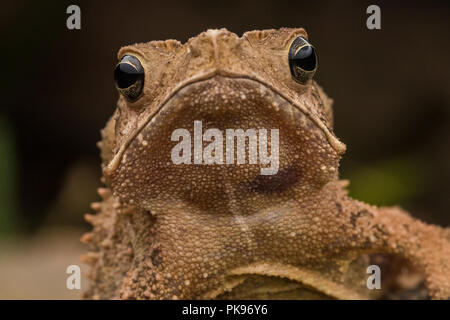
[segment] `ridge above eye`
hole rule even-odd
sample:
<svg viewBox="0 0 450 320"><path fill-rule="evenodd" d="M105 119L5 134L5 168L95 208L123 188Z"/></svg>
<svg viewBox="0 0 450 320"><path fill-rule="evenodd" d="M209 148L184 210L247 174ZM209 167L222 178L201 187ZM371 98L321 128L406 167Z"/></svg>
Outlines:
<svg viewBox="0 0 450 320"><path fill-rule="evenodd" d="M144 69L139 59L134 56L130 55L125 55L117 65L114 71L114 77L116 86L119 91L127 100L132 101L137 99L141 95L144 83L145 74Z"/></svg>
<svg viewBox="0 0 450 320"><path fill-rule="evenodd" d="M290 71L293 78L298 82L304 84L313 77L316 71L317 67L317 57L315 49L307 40L300 36L299 35L292 43L289 50L288 57Z"/></svg>

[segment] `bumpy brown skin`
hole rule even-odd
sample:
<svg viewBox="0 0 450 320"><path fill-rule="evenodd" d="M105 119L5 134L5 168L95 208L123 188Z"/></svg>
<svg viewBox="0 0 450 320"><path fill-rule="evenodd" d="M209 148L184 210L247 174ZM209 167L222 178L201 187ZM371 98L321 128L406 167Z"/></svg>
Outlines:
<svg viewBox="0 0 450 320"><path fill-rule="evenodd" d="M104 201L92 205L98 214L86 216L95 229L83 237L83 241L90 244L90 251L82 260L92 265L92 285L84 296L88 298L159 299L230 298L327 298L357 299L374 298L389 294L387 270L382 266L382 290L368 290L366 269L376 254L384 254L384 260L395 257L423 276L430 298L445 299L450 298L450 230L417 221L399 208L377 208L349 198L345 190L346 182L338 180L338 164L345 147L333 134L331 101L313 80L304 85L293 80L288 65L288 47L298 35L307 36L304 30L283 28L278 30L250 31L239 37L224 29L204 32L183 45L174 40L150 42L121 48L119 55L132 54L139 58L145 70L145 82L142 96L134 102L119 98L116 112L102 132L103 139L100 144L106 188L98 190ZM174 165L170 159L171 149L177 142L171 141L171 133L178 128L187 128L193 136L193 120L203 120L203 129L250 128L278 128L280 133L280 168L275 176L260 176L260 165Z"/></svg>

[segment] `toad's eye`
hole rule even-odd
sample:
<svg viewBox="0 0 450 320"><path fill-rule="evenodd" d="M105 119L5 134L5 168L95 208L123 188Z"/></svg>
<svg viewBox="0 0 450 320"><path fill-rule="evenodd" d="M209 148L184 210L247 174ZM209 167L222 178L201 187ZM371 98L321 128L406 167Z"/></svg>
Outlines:
<svg viewBox="0 0 450 320"><path fill-rule="evenodd" d="M117 65L114 72L114 77L116 85L121 94L123 94L129 101L133 101L137 99L140 95L142 91L144 83L144 78L145 76L143 67L139 60L135 57L130 55L125 55Z"/></svg>
<svg viewBox="0 0 450 320"><path fill-rule="evenodd" d="M289 50L289 63L290 71L294 79L300 83L305 84L308 80L312 78L317 68L317 58L316 53L314 47L307 42L304 38L300 36L295 39L292 43Z"/></svg>

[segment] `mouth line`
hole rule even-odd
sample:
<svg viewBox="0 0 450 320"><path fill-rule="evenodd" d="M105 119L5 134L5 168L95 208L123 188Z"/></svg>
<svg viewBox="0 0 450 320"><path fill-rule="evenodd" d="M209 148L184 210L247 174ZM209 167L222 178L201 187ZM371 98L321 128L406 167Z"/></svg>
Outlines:
<svg viewBox="0 0 450 320"><path fill-rule="evenodd" d="M165 98L156 111L148 115L146 119L139 125L139 129L130 136L127 139L117 152L109 163L104 167L103 172L105 176L109 176L117 169L124 154L130 144L149 123L155 120L158 115L180 91L194 84L209 80L217 76L222 76L223 78L249 80L261 85L287 102L293 107L311 119L315 125L319 127L325 135L332 148L339 154L343 154L346 150L346 146L334 136L322 121L316 116L312 114L302 105L294 101L290 98L280 92L275 88L267 83L255 77L227 72L219 71L214 71L209 73L203 74L190 79L177 87Z"/></svg>

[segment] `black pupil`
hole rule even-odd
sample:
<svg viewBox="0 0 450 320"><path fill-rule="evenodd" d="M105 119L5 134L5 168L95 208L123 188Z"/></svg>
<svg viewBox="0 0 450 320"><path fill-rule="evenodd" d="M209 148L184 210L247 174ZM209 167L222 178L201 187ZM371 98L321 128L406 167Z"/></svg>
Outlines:
<svg viewBox="0 0 450 320"><path fill-rule="evenodd" d="M123 89L127 88L131 86L144 77L144 71L138 59L132 56L125 56L117 66L114 72L114 77L118 88Z"/></svg>
<svg viewBox="0 0 450 320"><path fill-rule="evenodd" d="M313 71L316 67L316 55L313 47L308 45L300 49L291 60L293 60L295 66L300 68L306 71Z"/></svg>

